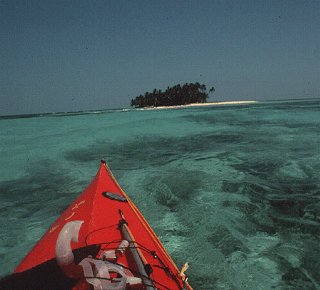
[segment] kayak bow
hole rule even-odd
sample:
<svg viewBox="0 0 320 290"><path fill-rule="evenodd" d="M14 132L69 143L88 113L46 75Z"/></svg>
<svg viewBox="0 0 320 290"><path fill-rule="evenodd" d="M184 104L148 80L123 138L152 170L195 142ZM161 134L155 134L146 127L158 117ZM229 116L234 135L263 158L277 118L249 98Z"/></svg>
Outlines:
<svg viewBox="0 0 320 290"><path fill-rule="evenodd" d="M180 272L160 241L136 206L119 186L105 162L102 161L96 176L84 191L62 214L54 223L24 259L15 270L15 274L7 281L18 284L23 281L25 289L42 289L88 289L192 289L188 283L184 271Z"/></svg>

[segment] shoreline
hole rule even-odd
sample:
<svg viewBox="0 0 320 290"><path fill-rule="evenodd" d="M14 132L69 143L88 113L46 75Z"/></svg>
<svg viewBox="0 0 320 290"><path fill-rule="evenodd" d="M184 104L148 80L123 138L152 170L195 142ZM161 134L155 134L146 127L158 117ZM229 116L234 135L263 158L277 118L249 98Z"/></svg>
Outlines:
<svg viewBox="0 0 320 290"><path fill-rule="evenodd" d="M222 102L217 102L199 103L195 103L183 105L167 106L149 107L139 108L136 109L140 110L152 110L171 109L179 109L193 107L202 107L211 106L230 105L236 105L255 104L259 102L255 101L220 101Z"/></svg>

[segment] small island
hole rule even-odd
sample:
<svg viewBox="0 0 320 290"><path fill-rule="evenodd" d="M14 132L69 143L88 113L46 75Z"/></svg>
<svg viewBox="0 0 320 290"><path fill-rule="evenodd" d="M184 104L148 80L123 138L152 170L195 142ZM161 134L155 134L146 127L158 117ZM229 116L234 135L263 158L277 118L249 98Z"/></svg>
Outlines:
<svg viewBox="0 0 320 290"><path fill-rule="evenodd" d="M156 107L160 107L179 106L197 103L199 104L206 103L209 96L209 93L213 93L215 90L213 86L207 94L206 85L197 82L195 83L187 83L183 85L178 84L172 87L168 87L163 93L161 90L154 89L152 93L147 92L143 95L140 95L131 100L131 106L137 108Z"/></svg>

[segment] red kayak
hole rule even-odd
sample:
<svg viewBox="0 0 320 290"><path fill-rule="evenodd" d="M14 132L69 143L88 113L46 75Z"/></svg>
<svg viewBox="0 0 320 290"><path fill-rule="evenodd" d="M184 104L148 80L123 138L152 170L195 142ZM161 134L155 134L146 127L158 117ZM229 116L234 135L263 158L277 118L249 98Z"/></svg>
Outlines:
<svg viewBox="0 0 320 290"><path fill-rule="evenodd" d="M184 271L188 268L186 263L180 272L177 267L143 216L134 204L117 183L106 163L103 160L95 177L83 193L66 209L24 259L15 270L15 273L1 280L0 289L109 289L192 289L187 282L187 278Z"/></svg>

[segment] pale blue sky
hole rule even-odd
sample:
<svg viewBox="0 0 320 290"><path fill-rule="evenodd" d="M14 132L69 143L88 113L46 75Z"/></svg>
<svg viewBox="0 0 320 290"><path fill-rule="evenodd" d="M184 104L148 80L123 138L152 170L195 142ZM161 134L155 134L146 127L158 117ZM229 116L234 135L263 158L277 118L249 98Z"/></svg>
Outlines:
<svg viewBox="0 0 320 290"><path fill-rule="evenodd" d="M51 0L27 1L0 0L0 115L128 107L132 97L155 88L163 89L174 84L199 81L209 87L215 86L216 92L212 100L254 100L320 97L320 1L177 1L61 1Z"/></svg>

